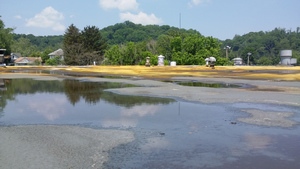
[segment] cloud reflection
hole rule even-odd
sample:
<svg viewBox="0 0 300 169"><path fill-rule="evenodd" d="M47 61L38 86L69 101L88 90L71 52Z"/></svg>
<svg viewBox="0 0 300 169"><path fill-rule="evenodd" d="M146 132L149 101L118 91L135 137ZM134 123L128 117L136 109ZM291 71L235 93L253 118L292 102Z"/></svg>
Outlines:
<svg viewBox="0 0 300 169"><path fill-rule="evenodd" d="M260 135L252 133L246 133L245 136L245 142L248 147L252 149L264 149L271 144L271 137L267 135Z"/></svg>
<svg viewBox="0 0 300 169"><path fill-rule="evenodd" d="M160 106L152 105L140 105L138 106L133 106L133 107L128 109L127 107L125 110L125 108L121 110L121 116L134 116L136 115L140 117L143 117L147 115L153 115L162 108Z"/></svg>
<svg viewBox="0 0 300 169"><path fill-rule="evenodd" d="M154 105L150 105L142 104L144 105L140 105L134 106L130 108L121 107L120 114L120 118L109 118L102 121L101 123L103 127L118 127L125 128L136 127L140 119L141 118L149 115L153 115L160 110L161 110L161 106Z"/></svg>
<svg viewBox="0 0 300 169"><path fill-rule="evenodd" d="M65 106L68 102L68 100L62 95L56 95L49 97L49 95L48 94L45 98L43 94L37 94L36 93L37 97L33 97L32 99L28 100L28 104L31 109L39 114L43 115L47 120L53 121L57 119L66 113ZM39 98L44 98L42 99Z"/></svg>

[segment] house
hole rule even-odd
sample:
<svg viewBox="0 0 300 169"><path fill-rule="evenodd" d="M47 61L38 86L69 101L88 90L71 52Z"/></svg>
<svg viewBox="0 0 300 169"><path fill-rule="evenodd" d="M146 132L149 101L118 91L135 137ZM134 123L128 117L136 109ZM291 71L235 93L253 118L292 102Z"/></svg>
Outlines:
<svg viewBox="0 0 300 169"><path fill-rule="evenodd" d="M0 49L0 64L4 63L4 52L7 50L5 49Z"/></svg>
<svg viewBox="0 0 300 169"><path fill-rule="evenodd" d="M41 63L42 61L41 57L21 57L16 60L14 62L16 66L25 65L31 64L35 64L36 59L37 60Z"/></svg>
<svg viewBox="0 0 300 169"><path fill-rule="evenodd" d="M55 51L49 54L48 54L50 59L52 59L56 57L57 56L59 56L61 60L64 60L64 55L63 57L64 53L62 49L59 49Z"/></svg>
<svg viewBox="0 0 300 169"><path fill-rule="evenodd" d="M14 63L14 61L23 56L21 56L21 53L11 53L10 60L11 58L11 63Z"/></svg>

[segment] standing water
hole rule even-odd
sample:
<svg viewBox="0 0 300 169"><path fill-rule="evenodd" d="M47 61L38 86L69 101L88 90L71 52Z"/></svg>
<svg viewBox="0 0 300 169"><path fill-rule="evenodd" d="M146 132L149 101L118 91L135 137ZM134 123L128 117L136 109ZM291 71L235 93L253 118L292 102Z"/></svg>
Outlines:
<svg viewBox="0 0 300 169"><path fill-rule="evenodd" d="M256 108L260 110L294 112L293 120L300 122L299 111L296 107L276 105L240 103L230 104L207 104L178 101L166 98L120 95L106 91L105 89L135 86L119 83L100 83L74 80L52 81L38 81L30 79L2 79L3 84L0 91L0 126L22 125L33 124L76 125L98 129L117 129L134 131L136 139L132 142L110 150L110 160L104 164L104 168L246 168L296 168L300 166L300 138L298 126L286 128L260 126L237 121L238 118L248 117L250 115L241 110Z"/></svg>

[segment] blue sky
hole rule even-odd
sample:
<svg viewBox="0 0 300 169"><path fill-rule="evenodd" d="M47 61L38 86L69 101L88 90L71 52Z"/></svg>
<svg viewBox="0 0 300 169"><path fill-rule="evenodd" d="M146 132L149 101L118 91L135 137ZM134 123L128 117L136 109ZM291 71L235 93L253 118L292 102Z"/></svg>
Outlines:
<svg viewBox="0 0 300 169"><path fill-rule="evenodd" d="M2 19L7 27L15 28L15 33L42 35L63 35L68 26L73 24L81 30L86 26L96 26L100 29L117 23L121 23L127 20L145 25L150 24L167 25L179 27L179 17L181 13L181 28L198 30L203 36L212 36L222 40L231 39L236 35L243 35L250 32L265 31L270 31L277 27L280 28L291 29L295 31L297 27L300 27L300 0L22 0L0 0L0 14Z"/></svg>

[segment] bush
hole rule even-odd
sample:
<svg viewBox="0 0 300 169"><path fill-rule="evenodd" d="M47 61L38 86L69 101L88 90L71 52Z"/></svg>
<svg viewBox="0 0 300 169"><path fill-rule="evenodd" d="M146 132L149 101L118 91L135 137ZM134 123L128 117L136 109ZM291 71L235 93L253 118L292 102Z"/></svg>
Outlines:
<svg viewBox="0 0 300 169"><path fill-rule="evenodd" d="M60 58L61 57L57 56L54 58L46 60L46 63L44 64L49 65L60 65L62 63Z"/></svg>

